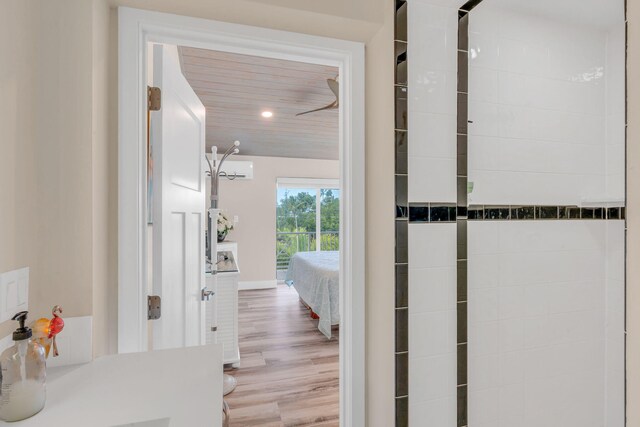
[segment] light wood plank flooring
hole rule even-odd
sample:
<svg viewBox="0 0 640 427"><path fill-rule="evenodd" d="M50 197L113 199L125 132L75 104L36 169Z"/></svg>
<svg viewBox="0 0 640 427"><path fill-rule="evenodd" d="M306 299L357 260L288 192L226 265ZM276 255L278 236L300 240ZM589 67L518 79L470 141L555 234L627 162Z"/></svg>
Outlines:
<svg viewBox="0 0 640 427"><path fill-rule="evenodd" d="M339 426L339 361L338 328L334 327L332 340L328 340L317 328L317 320L310 319L308 310L301 305L295 290L280 284L277 289L240 291L239 304L239 332L241 363L240 369L226 369L239 381L236 390L224 398L231 408L231 426Z"/></svg>

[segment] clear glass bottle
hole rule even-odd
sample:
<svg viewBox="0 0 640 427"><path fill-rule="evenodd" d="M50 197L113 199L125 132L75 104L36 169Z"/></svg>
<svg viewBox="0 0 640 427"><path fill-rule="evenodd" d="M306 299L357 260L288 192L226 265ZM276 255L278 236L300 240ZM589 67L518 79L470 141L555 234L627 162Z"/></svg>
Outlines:
<svg viewBox="0 0 640 427"><path fill-rule="evenodd" d="M32 416L41 411L45 404L46 398L46 361L44 348L32 339L32 332L30 328L24 326L28 313L24 311L15 315L12 320L20 321L20 326L13 334L14 345L3 352L0 356L0 419L7 421L16 421L25 419Z"/></svg>

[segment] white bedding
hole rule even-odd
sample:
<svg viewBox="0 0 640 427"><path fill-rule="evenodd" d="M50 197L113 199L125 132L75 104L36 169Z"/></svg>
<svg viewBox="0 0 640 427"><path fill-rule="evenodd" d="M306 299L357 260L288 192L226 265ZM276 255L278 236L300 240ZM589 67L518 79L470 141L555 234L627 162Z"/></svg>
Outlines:
<svg viewBox="0 0 640 427"><path fill-rule="evenodd" d="M331 338L331 326L339 324L340 320L339 311L339 251L318 251L316 252L297 252L290 260L285 280L287 284L292 284L300 296L320 318L318 328L327 338Z"/></svg>

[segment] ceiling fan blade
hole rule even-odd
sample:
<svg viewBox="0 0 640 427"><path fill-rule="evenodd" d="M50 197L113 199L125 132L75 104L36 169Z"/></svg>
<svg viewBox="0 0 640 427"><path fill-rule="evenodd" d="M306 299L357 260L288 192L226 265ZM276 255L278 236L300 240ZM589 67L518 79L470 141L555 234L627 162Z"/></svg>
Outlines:
<svg viewBox="0 0 640 427"><path fill-rule="evenodd" d="M339 84L337 80L335 79L327 79L327 83L330 89L333 93L335 96L337 101L339 98Z"/></svg>
<svg viewBox="0 0 640 427"><path fill-rule="evenodd" d="M298 113L294 116L299 116L316 112L338 108L338 103L339 102L335 101L334 102L328 105L327 106L312 110L299 113Z"/></svg>
<svg viewBox="0 0 640 427"><path fill-rule="evenodd" d="M336 98L336 100L327 106L308 111L302 112L295 115L296 117L307 114L321 111L326 110L335 109L339 107L339 84L336 77L336 79L326 79L327 83L330 89Z"/></svg>

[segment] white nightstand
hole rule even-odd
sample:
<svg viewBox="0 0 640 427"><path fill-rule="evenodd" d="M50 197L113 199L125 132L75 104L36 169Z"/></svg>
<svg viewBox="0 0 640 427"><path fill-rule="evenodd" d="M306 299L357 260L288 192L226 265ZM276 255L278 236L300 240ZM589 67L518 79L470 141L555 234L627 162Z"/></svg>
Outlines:
<svg viewBox="0 0 640 427"><path fill-rule="evenodd" d="M207 310L207 323L208 327L214 326L215 332L207 334L207 342L223 344L224 351L223 356L224 364L231 364L235 368L240 367L240 358L238 336L238 284L240 271L237 254L237 242L225 241L217 245L218 254L225 251L231 252L235 261L237 271L227 271L219 270L216 276L218 280L214 280L213 276L207 277L207 287L214 290L215 294L211 310Z"/></svg>

